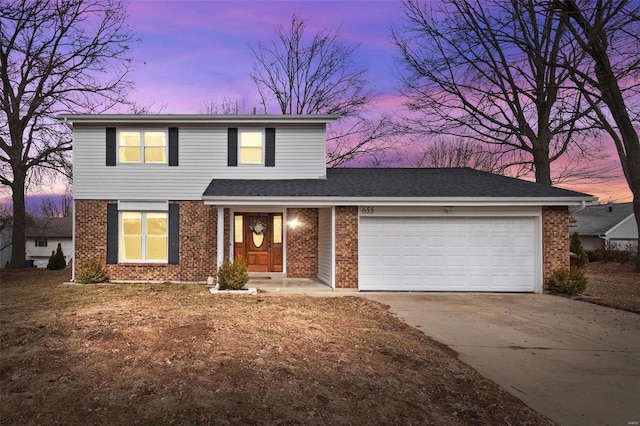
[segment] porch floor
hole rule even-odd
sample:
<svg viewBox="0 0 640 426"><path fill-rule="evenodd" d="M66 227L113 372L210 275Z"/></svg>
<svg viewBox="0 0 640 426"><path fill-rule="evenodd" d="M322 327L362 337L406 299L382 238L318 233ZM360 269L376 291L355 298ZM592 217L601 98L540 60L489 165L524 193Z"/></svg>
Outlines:
<svg viewBox="0 0 640 426"><path fill-rule="evenodd" d="M250 279L246 287L254 287L261 291L269 293L296 293L300 294L313 293L331 293L337 291L317 279L305 278L288 278L283 276L275 275L271 276L262 274L250 274Z"/></svg>

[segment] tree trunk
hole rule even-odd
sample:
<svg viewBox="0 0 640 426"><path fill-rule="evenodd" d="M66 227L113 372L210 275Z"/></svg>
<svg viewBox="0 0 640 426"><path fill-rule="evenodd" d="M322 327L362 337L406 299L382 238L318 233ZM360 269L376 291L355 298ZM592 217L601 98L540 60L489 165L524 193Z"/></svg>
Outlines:
<svg viewBox="0 0 640 426"><path fill-rule="evenodd" d="M549 159L549 151L548 147L540 146L534 146L533 155L533 163L535 171L535 182L550 186L552 185L551 178L551 163Z"/></svg>
<svg viewBox="0 0 640 426"><path fill-rule="evenodd" d="M635 215L636 225L640 231L640 197L634 197L633 204L633 211ZM640 273L640 233L637 241L636 252L635 267L635 271Z"/></svg>
<svg viewBox="0 0 640 426"><path fill-rule="evenodd" d="M26 240L25 236L26 218L25 195L25 185L26 175L21 169L15 170L14 168L13 175L12 193L13 211L12 249L11 268L25 268L25 258Z"/></svg>

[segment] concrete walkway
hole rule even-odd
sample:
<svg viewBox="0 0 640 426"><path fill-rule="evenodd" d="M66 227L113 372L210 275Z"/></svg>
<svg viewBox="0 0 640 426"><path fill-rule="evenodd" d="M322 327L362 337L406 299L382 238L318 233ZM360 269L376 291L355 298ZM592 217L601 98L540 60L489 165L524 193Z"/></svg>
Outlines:
<svg viewBox="0 0 640 426"><path fill-rule="evenodd" d="M364 296L388 305L402 319L434 339L447 345L459 353L459 358L537 411L562 425L638 425L640 421L640 315L550 295L516 294L386 293L359 293Z"/></svg>

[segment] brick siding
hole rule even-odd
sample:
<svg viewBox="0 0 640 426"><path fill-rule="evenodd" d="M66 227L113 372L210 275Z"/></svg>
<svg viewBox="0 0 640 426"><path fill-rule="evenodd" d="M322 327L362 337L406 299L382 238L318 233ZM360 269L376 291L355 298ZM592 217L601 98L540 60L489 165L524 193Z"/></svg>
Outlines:
<svg viewBox="0 0 640 426"><path fill-rule="evenodd" d="M112 281L206 282L208 276L215 276L216 256L216 234L217 215L216 208L204 205L201 201L176 201L180 205L179 234L179 265L135 263L131 264L116 264L106 265L107 271ZM117 202L102 200L75 200L76 223L75 234L75 265L77 274L89 260L95 258L106 262L107 204Z"/></svg>
<svg viewBox="0 0 640 426"><path fill-rule="evenodd" d="M336 288L358 288L358 210L357 206L335 207L335 272Z"/></svg>
<svg viewBox="0 0 640 426"><path fill-rule="evenodd" d="M316 278L318 274L318 209L314 208L290 208L286 210L288 221L297 218L301 224L294 229L289 227L287 230L286 245L287 267L287 277L294 278Z"/></svg>
<svg viewBox="0 0 640 426"><path fill-rule="evenodd" d="M543 248L543 288L545 292L549 290L549 281L552 274L557 270L563 268L569 268L570 264L570 255L569 214L568 207L542 207Z"/></svg>

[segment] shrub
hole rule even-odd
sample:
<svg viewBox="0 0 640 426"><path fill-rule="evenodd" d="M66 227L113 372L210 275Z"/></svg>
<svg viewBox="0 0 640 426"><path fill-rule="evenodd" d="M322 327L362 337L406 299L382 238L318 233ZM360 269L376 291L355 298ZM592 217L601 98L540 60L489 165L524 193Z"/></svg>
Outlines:
<svg viewBox="0 0 640 426"><path fill-rule="evenodd" d="M61 245L62 244L58 243L57 250L53 251L47 265L47 269L54 270L60 270L66 268L66 263L62 249Z"/></svg>
<svg viewBox="0 0 640 426"><path fill-rule="evenodd" d="M602 260L600 256L600 254L598 250L587 250L586 252L588 257L588 261L591 262L597 262Z"/></svg>
<svg viewBox="0 0 640 426"><path fill-rule="evenodd" d="M228 289L233 290L239 290L243 288L249 280L249 277L246 265L240 259L233 262L226 258L217 270L217 279L220 289L224 290Z"/></svg>
<svg viewBox="0 0 640 426"><path fill-rule="evenodd" d="M86 284L101 283L105 282L109 280L105 264L96 258L94 258L87 263L79 272L76 277L76 282Z"/></svg>
<svg viewBox="0 0 640 426"><path fill-rule="evenodd" d="M564 268L557 270L551 275L550 286L551 290L558 293L569 294L577 294L582 292L586 289L587 279L579 268L572 268L568 270Z"/></svg>
<svg viewBox="0 0 640 426"><path fill-rule="evenodd" d="M608 241L606 244L604 249L600 249L596 250L596 255L603 263L614 262L624 264L628 263L631 258L631 254L629 250L623 250L618 244L614 242Z"/></svg>
<svg viewBox="0 0 640 426"><path fill-rule="evenodd" d="M582 245L581 241L577 232L574 232L570 238L570 251L576 254L577 258L576 259L576 266L583 266L589 261L587 253Z"/></svg>

